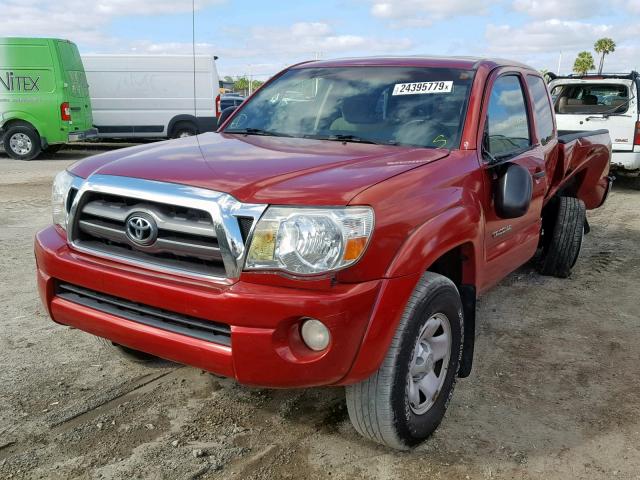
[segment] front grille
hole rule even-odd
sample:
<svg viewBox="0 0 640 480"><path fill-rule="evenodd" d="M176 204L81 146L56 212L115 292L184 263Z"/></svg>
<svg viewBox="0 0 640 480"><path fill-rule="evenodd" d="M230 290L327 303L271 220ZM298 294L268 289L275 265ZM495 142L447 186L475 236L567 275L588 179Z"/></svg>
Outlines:
<svg viewBox="0 0 640 480"><path fill-rule="evenodd" d="M94 174L86 179L75 177L67 198L68 220L67 237L72 247L82 252L154 271L229 284L239 279L247 251L246 246L258 220L267 208L266 204L243 203L226 193L182 184L111 175Z"/></svg>
<svg viewBox="0 0 640 480"><path fill-rule="evenodd" d="M154 202L116 195L93 192L86 192L78 209L75 221L74 241L77 246L135 261L142 261L149 264L206 275L225 276L224 264L213 221L208 212L197 209ZM142 245L133 241L127 233L127 219L135 214L142 214L153 219L157 227L157 238L150 245Z"/></svg>
<svg viewBox="0 0 640 480"><path fill-rule="evenodd" d="M57 282L56 287L56 296L77 304L138 323L187 336L227 346L231 346L231 330L229 325L206 320L169 311L134 302L67 283Z"/></svg>

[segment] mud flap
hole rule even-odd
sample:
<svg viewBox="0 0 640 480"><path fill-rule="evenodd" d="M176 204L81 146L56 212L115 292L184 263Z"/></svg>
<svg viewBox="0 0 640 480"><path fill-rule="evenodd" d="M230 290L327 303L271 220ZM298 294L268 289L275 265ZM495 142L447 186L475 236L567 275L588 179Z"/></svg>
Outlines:
<svg viewBox="0 0 640 480"><path fill-rule="evenodd" d="M464 334L462 356L458 371L458 378L466 378L471 374L473 360L475 339L476 294L476 288L472 285L460 285L459 290L463 306L464 324Z"/></svg>

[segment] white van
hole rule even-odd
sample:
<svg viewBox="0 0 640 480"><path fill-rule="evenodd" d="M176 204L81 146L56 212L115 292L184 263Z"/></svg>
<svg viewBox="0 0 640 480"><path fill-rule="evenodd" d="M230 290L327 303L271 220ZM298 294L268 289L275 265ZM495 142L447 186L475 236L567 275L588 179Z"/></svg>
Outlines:
<svg viewBox="0 0 640 480"><path fill-rule="evenodd" d="M613 152L611 162L611 168L619 174L636 178L634 183L640 189L640 121L638 100L640 93L640 76L636 71L629 74L605 74L561 77L553 76L549 88L554 101L558 130L577 131L607 129L611 135Z"/></svg>
<svg viewBox="0 0 640 480"><path fill-rule="evenodd" d="M220 111L219 80L214 57L207 55L182 55L83 55L82 59L85 69L93 110L94 124L102 138L154 137L175 138L215 130Z"/></svg>

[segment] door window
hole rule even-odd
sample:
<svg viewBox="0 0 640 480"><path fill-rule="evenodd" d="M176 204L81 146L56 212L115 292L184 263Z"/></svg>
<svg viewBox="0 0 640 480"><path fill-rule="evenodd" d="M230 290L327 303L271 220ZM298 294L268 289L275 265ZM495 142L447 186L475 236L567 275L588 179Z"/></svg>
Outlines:
<svg viewBox="0 0 640 480"><path fill-rule="evenodd" d="M554 128L553 121L553 116L548 97L546 84L542 78L534 75L527 75L527 82L530 94L533 101L536 129L536 134L542 145L544 145L553 138L553 132Z"/></svg>
<svg viewBox="0 0 640 480"><path fill-rule="evenodd" d="M485 125L484 148L495 158L514 155L528 148L531 144L526 105L520 80L514 75L506 75L498 78L494 84L489 103L487 118Z"/></svg>

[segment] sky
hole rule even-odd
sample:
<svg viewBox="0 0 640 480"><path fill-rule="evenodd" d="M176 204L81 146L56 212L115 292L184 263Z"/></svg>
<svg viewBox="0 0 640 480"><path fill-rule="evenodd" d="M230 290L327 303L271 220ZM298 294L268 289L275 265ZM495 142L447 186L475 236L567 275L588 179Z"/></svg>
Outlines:
<svg viewBox="0 0 640 480"><path fill-rule="evenodd" d="M526 63L536 68L570 73L576 54L583 50L592 51L595 40L602 37L612 37L617 45L615 52L606 58L605 71L640 70L640 0L381 0L265 1L195 0L195 40L197 53L207 53L219 56L217 66L221 76L247 75L264 80L291 63L317 58L381 55L466 55L508 58ZM82 53L190 54L192 50L192 1L169 0L0 0L0 11L5 19L0 24L0 36L46 36L66 38L76 43Z"/></svg>

